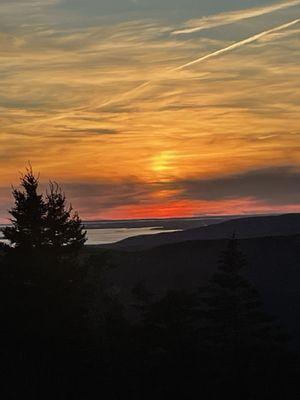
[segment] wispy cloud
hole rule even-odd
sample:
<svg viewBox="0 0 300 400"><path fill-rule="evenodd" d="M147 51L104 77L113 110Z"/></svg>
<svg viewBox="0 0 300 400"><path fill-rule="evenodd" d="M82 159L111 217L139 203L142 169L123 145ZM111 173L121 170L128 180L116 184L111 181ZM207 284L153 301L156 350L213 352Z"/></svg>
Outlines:
<svg viewBox="0 0 300 400"><path fill-rule="evenodd" d="M299 23L300 19L297 19L290 22L276 27L262 32L249 37L243 40L234 43L221 49L217 50L206 55L173 68L165 71L159 79L162 80L166 79L170 73L172 73L183 70L192 66L206 61L232 51L246 45L250 44L259 40L267 36L281 31L289 28ZM146 88L153 83L158 81L158 79L154 80L151 80L144 82L136 87L122 94L116 98L111 99L106 101L99 106L99 108L103 108L114 103L116 101L120 102L129 98L133 96L140 91Z"/></svg>
<svg viewBox="0 0 300 400"><path fill-rule="evenodd" d="M44 180L55 179L66 185L70 199L85 217L167 215L227 210L257 210L270 205L262 178L258 178L259 188L255 190L255 179L248 176L247 171L263 170L286 164L299 167L300 136L299 131L300 101L299 62L300 56L299 31L292 8L281 15L276 15L276 21L290 21L267 31L260 27L270 26L270 17L239 24L236 30L225 29L212 35L169 35L177 21L172 15L164 16L160 12L149 14L145 9L130 16L118 15L103 18L97 1L97 12L90 18L95 0L62 1L54 7L48 7L53 1L13 1L8 4L28 4L24 9L9 14L3 26L0 47L0 120L0 185L8 189L0 195L0 214L6 215L10 183L17 184L18 174L29 158ZM254 191L234 191L234 180L250 182ZM286 196L281 202L290 207L294 198ZM239 194L248 197L255 196L254 200L240 200ZM88 14L82 16L86 2L90 8ZM200 194L201 184L206 185L207 193ZM41 9L28 6L33 3L43 5ZM271 173L266 173L264 180L273 179ZM228 195L235 196L234 200L223 199ZM224 176L232 177L222 184ZM227 193L224 188L227 182L230 187ZM95 194L90 188L99 187ZM250 36L249 31L261 33ZM219 196L213 198L214 189Z"/></svg>
<svg viewBox="0 0 300 400"><path fill-rule="evenodd" d="M9 13L16 12L21 13L25 11L32 12L33 9L41 9L42 7L49 6L57 4L61 2L61 0L8 0L1 0L0 5L0 10L4 13Z"/></svg>
<svg viewBox="0 0 300 400"><path fill-rule="evenodd" d="M293 0L274 4L269 6L262 7L236 11L223 13L215 15L204 17L200 19L196 20L191 20L186 23L186 27L173 31L172 34L175 35L188 34L201 31L202 30L209 29L230 24L255 17L257 17L293 7L300 5L300 0Z"/></svg>
<svg viewBox="0 0 300 400"><path fill-rule="evenodd" d="M198 64L205 61L223 54L234 50L241 47L252 43L266 36L289 28L299 23L300 19L297 19L290 22L265 31L240 41L234 43L234 44L230 45L201 57L191 61L173 69L172 68L172 72L179 71L189 67L193 65Z"/></svg>

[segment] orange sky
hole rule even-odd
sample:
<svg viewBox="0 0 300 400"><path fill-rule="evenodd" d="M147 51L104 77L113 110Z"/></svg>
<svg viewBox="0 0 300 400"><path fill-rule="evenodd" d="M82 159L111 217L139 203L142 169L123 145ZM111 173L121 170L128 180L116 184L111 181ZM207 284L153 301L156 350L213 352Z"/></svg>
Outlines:
<svg viewBox="0 0 300 400"><path fill-rule="evenodd" d="M103 11L90 0L85 3L91 12L83 11L81 0L76 1L77 6L69 8L58 0L29 1L20 6L20 1L1 1L0 12L6 18L0 29L0 119L0 220L5 220L10 202L10 184L18 182L18 174L29 160L44 182L50 179L60 182L74 205L84 218L129 218L190 216L202 214L263 212L274 211L300 211L300 98L300 23L284 27L300 15L300 2L246 1L243 10L235 8L230 0L213 9L193 6L190 10L178 1L178 12L173 14L157 5L151 9L131 2L129 9L118 9L118 2L103 2ZM184 68L190 62L266 31L259 39Z"/></svg>

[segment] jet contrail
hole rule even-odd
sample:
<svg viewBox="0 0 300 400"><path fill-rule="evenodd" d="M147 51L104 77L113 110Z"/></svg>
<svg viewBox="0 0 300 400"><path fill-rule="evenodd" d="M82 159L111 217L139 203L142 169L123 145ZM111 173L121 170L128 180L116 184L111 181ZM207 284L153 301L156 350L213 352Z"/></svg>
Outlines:
<svg viewBox="0 0 300 400"><path fill-rule="evenodd" d="M265 36L288 28L300 22L300 19L297 19L285 24L260 33L235 43L224 48L213 52L201 57L186 63L178 67L172 68L171 72L179 71L199 63L218 56L225 53L229 52L243 46L254 42Z"/></svg>
<svg viewBox="0 0 300 400"><path fill-rule="evenodd" d="M183 70L193 65L197 64L226 53L234 50L245 45L252 43L269 34L283 30L295 25L300 22L300 18L290 22L265 31L235 43L224 48L218 50L196 59L186 63L179 66L165 71L166 74L174 72ZM123 100L142 89L145 88L155 82L157 80L149 80L122 94L117 97L114 97L95 107L99 109L103 108L111 104L116 103L121 100ZM68 115L73 116L74 114L74 110L73 110L63 115L49 118L48 120L57 120L65 118ZM82 112L87 110L92 106L88 106L80 107L75 111Z"/></svg>
<svg viewBox="0 0 300 400"><path fill-rule="evenodd" d="M290 22L262 32L238 42L232 44L222 49L218 50L196 59L174 68L166 71L168 73L179 71L187 68L191 66L205 61L223 54L234 50L245 45L252 43L269 34L283 30L288 28L300 22L300 19L297 19ZM113 98L101 104L98 108L102 108L119 100L126 98L136 92L146 87L155 82L154 80L149 80L139 85L133 89L125 93L117 98Z"/></svg>
<svg viewBox="0 0 300 400"><path fill-rule="evenodd" d="M293 7L300 5L300 0L293 0L281 3L277 3L272 5L259 8L253 8L246 10L231 12L223 13L215 15L202 18L198 20L198 26L193 26L180 29L172 32L172 35L188 34L216 27L232 24L232 23L272 13L278 11ZM196 24L197 20L193 23Z"/></svg>
<svg viewBox="0 0 300 400"><path fill-rule="evenodd" d="M127 96L135 93L135 92L140 90L149 85L154 81L150 80L145 82L144 82L136 87L120 95L119 94L118 100L122 100L124 98L129 97ZM110 104L115 102L117 100L114 98L109 100L108 100L100 105L100 108L102 108Z"/></svg>

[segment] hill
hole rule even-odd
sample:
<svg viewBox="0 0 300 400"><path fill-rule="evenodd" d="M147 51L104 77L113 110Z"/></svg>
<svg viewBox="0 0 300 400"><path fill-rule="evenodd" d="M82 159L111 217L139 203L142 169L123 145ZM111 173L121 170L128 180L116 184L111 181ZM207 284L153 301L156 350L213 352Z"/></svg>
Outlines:
<svg viewBox="0 0 300 400"><path fill-rule="evenodd" d="M109 278L117 291L124 300L124 304L131 304L131 287L141 284L154 293L159 294L169 289L195 289L200 286L206 285L210 277L216 270L220 253L225 249L227 240L219 240L191 241L165 245L142 251L111 251L111 261L116 267L109 272ZM244 274L255 286L261 294L266 310L277 318L280 324L291 334L300 349L300 292L299 288L300 274L300 235L294 236L279 236L244 239L240 241L241 249L247 258L248 264ZM96 253L100 251L95 248L90 250Z"/></svg>
<svg viewBox="0 0 300 400"><path fill-rule="evenodd" d="M169 233L162 233L155 235L145 235L129 238L114 244L107 245L104 247L131 250L152 248L164 244L176 243L194 240L216 240L230 237L235 233L237 237L241 239L258 237L281 236L295 235L300 234L300 214L287 214L283 215L250 217L235 219L207 226L203 227L199 227L182 231Z"/></svg>

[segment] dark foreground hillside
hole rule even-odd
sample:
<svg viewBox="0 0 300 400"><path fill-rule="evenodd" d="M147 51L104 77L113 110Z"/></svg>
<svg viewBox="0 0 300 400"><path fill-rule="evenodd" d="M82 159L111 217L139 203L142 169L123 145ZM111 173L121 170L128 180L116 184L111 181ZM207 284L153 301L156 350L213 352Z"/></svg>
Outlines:
<svg viewBox="0 0 300 400"><path fill-rule="evenodd" d="M207 400L267 400L299 398L299 359L297 351L299 332L299 249L300 235L278 236L294 230L296 218L287 217L274 220L245 221L242 225L244 233L270 233L270 227L274 236L239 241L230 231L229 239L193 241L169 244L144 251L105 250L98 247L85 247L86 233L78 214L67 206L64 193L57 184L51 183L45 195L38 192L39 180L28 167L25 175L21 176L21 188L13 189L14 205L10 211L13 224L1 230L9 245L0 244L0 399L63 400L86 400L98 398L108 400L166 400L203 398ZM278 321L274 322L270 315L276 315ZM225 229L215 228L224 235Z"/></svg>
<svg viewBox="0 0 300 400"><path fill-rule="evenodd" d="M300 296L298 286L299 280L300 236L250 239L241 240L193 241L161 246L150 250L137 252L109 251L87 246L77 261L72 257L51 258L49 253L32 253L28 259L10 249L2 248L1 273L1 335L0 388L1 398L18 399L25 395L32 399L57 399L64 400L104 398L110 400L128 399L137 400L163 400L204 398L208 400L220 400L229 396L233 400L266 400L298 398L299 364L298 360ZM268 314L277 317L275 322L269 319ZM287 340L285 332L292 338Z"/></svg>
<svg viewBox="0 0 300 400"><path fill-rule="evenodd" d="M127 299L130 294L130 289L136 285L142 285L155 293L160 293L170 289L193 289L206 284L217 268L219 256L226 246L227 240L209 240L205 241L191 241L160 246L149 250L132 252L118 251L111 252L112 262L117 266L108 273L111 281L117 291L121 291L122 298ZM240 246L247 260L247 265L244 272L245 275L261 293L267 311L278 318L292 336L295 344L300 347L300 262L300 235L294 236L285 236L245 239L240 241ZM93 252L97 249L89 249Z"/></svg>

